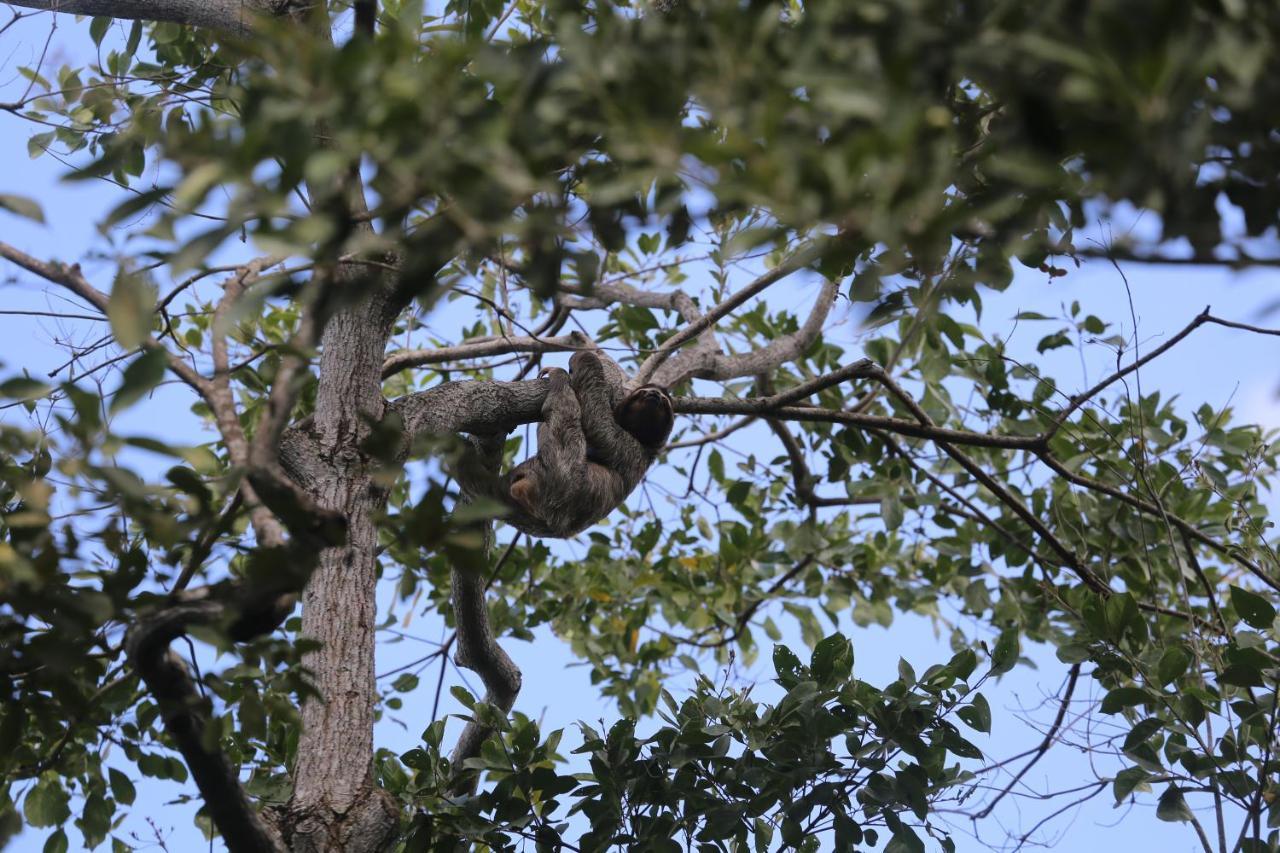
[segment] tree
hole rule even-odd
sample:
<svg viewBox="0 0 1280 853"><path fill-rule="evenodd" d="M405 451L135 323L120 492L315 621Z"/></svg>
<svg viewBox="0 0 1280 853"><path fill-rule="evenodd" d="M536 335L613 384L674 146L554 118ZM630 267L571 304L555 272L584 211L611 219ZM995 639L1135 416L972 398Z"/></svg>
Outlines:
<svg viewBox="0 0 1280 853"><path fill-rule="evenodd" d="M1057 279L1085 260L1274 266L1280 16L1268 3L1021 4L911 0L847 3L582 3L310 4L18 0L13 7L84 14L99 57L81 68L26 69L30 87L4 110L33 124L32 155L68 156L74 179L111 182L122 199L103 223L111 259L40 258L0 241L0 258L72 297L100 328L50 383L15 373L0 388L32 421L3 425L6 545L0 550L3 826L61 827L71 815L92 847L133 799L132 774L103 759L110 742L142 776L195 780L209 824L232 850L511 849L529 838L545 849L731 849L955 846L941 815L957 806L982 819L1057 741L1077 683L1090 678L1107 692L1093 715L1119 725L1119 736L1093 745L1123 765L1084 790L1157 800L1160 818L1187 822L1206 851L1275 849L1278 567L1262 497L1277 456L1261 431L1205 404L1192 414L1135 384L1142 369L1209 324L1247 335L1278 333L1205 310L1175 337L1149 346L1078 305L1054 323L1039 352L1097 340L1117 353L1113 372L1075 394L1007 353L1000 333L963 320L1024 267ZM491 547L502 507L466 499L448 474L467 441L508 465L546 392L535 371L547 354L599 347L674 393L680 427L651 484L688 482L670 501L636 498L588 535L583 559L528 537ZM419 747L398 756L374 751L374 718L402 701L378 693L374 667L378 582L440 614L452 631L433 657L475 670L486 688L455 744L434 712ZM584 725L576 768L519 707L520 674L500 645L546 624L564 638L623 714L606 732ZM1060 707L1042 742L1005 786L964 732L992 728L985 686L1018 666L1024 643L1050 643L1066 669ZM951 632L954 655L879 688L853 676L853 645L818 617L888 622L895 611L926 613ZM212 429L209 443L192 447L121 435L112 420L173 379ZM809 661L776 646L776 700L702 674L681 700L663 687L670 672L754 659L783 611L797 624ZM1153 214L1142 239L1095 242L1091 222L1127 206ZM234 667L195 670L177 640L196 639L239 657ZM129 446L173 459L164 479L142 476L122 461ZM475 314L456 336L442 335L431 319L459 299ZM859 353L835 344L832 323L854 311L864 324ZM39 220L38 202L9 193L0 208ZM753 429L773 445L734 446Z"/></svg>

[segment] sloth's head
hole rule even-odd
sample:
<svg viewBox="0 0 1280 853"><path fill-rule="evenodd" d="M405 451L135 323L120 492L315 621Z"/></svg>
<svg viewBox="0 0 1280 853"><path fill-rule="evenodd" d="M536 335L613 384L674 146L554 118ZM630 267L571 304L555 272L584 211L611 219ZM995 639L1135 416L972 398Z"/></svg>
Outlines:
<svg viewBox="0 0 1280 853"><path fill-rule="evenodd" d="M615 419L625 429L646 449L656 451L662 447L670 433L673 425L674 413L671 397L664 388L653 384L646 384L635 390L620 402L615 411Z"/></svg>

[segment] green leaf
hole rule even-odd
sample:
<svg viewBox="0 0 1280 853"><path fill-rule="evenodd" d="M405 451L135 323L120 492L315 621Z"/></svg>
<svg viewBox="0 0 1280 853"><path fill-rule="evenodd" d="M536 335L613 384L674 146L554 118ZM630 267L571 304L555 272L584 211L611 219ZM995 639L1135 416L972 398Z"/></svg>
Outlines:
<svg viewBox="0 0 1280 853"><path fill-rule="evenodd" d="M450 693L465 707L472 710L478 702L475 698L466 688L456 685L450 688Z"/></svg>
<svg viewBox="0 0 1280 853"><path fill-rule="evenodd" d="M1123 747L1126 751L1134 750L1146 742L1158 731L1164 727L1164 721L1153 717L1142 720L1134 726L1126 737Z"/></svg>
<svg viewBox="0 0 1280 853"><path fill-rule="evenodd" d="M1230 591L1232 605L1241 618L1252 627L1262 630L1270 628L1274 621L1276 614L1275 608L1262 596L1231 584Z"/></svg>
<svg viewBox="0 0 1280 853"><path fill-rule="evenodd" d="M1174 681L1186 672L1192 659L1189 651L1180 645L1167 648L1162 655L1157 666L1157 673L1160 685L1166 685Z"/></svg>
<svg viewBox="0 0 1280 853"><path fill-rule="evenodd" d="M23 376L10 379L0 384L0 395L8 399L25 400L33 400L42 398L50 392L51 388L46 384L30 377Z"/></svg>
<svg viewBox="0 0 1280 853"><path fill-rule="evenodd" d="M410 692L418 686L419 680L417 676L411 673L403 673L394 680L391 686L392 689L398 692Z"/></svg>
<svg viewBox="0 0 1280 853"><path fill-rule="evenodd" d="M886 528L891 531L900 528L904 519L904 511L902 502L896 495L881 497L880 507L881 516Z"/></svg>
<svg viewBox="0 0 1280 853"><path fill-rule="evenodd" d="M1261 687L1264 683L1261 670L1258 666L1246 663L1237 663L1226 666L1218 676L1221 683L1242 687Z"/></svg>
<svg viewBox="0 0 1280 853"><path fill-rule="evenodd" d="M789 689L794 686L797 682L808 678L808 674L796 655L786 646L779 645L774 647L773 661L780 684L785 688Z"/></svg>
<svg viewBox="0 0 1280 853"><path fill-rule="evenodd" d="M132 57L136 52L139 45L142 33L141 21L134 21L131 27L125 48L125 54Z"/></svg>
<svg viewBox="0 0 1280 853"><path fill-rule="evenodd" d="M1150 790L1145 781L1150 777L1148 771L1141 767L1128 767L1120 772L1114 777L1112 788L1116 803L1122 803L1134 790Z"/></svg>
<svg viewBox="0 0 1280 853"><path fill-rule="evenodd" d="M120 803L124 805L130 805L134 802L136 795L136 789L131 780L122 772L114 768L108 768L109 782L113 797Z"/></svg>
<svg viewBox="0 0 1280 853"><path fill-rule="evenodd" d="M1205 707L1199 698L1189 693L1183 693L1179 698L1178 703L1179 709L1184 719L1193 726L1199 726L1204 720L1206 716Z"/></svg>
<svg viewBox="0 0 1280 853"><path fill-rule="evenodd" d="M43 224L45 220L41 207L35 202L25 197L11 194L0 194L0 210L5 210L15 214Z"/></svg>
<svg viewBox="0 0 1280 853"><path fill-rule="evenodd" d="M847 679L852 672L854 653L851 643L841 634L837 633L825 638L817 644L811 657L811 669L813 678L821 684L829 684Z"/></svg>
<svg viewBox="0 0 1280 853"><path fill-rule="evenodd" d="M1187 822L1192 820L1193 816L1180 789L1176 786L1170 785L1159 797L1156 814L1160 820L1172 822Z"/></svg>
<svg viewBox="0 0 1280 853"><path fill-rule="evenodd" d="M63 829L59 828L47 838L45 843L42 848L42 853L66 853L69 848L69 843L67 835Z"/></svg>
<svg viewBox="0 0 1280 853"><path fill-rule="evenodd" d="M983 757L981 750L958 734L957 730L948 728L943 735L943 744L947 750L961 757L979 760Z"/></svg>
<svg viewBox="0 0 1280 853"><path fill-rule="evenodd" d="M991 675L1000 675L1010 671L1016 664L1020 654L1020 633L1017 628L1010 628L1003 631L997 639L991 658Z"/></svg>
<svg viewBox="0 0 1280 853"><path fill-rule="evenodd" d="M103 16L92 18L89 30L92 39L95 45L100 45L112 22L111 18Z"/></svg>
<svg viewBox="0 0 1280 853"><path fill-rule="evenodd" d="M45 777L28 794L23 805L23 811L28 823L35 827L46 827L59 826L70 817L69 795L62 787L59 780Z"/></svg>
<svg viewBox="0 0 1280 853"><path fill-rule="evenodd" d="M49 131L44 133L35 134L28 139L27 146L28 155L30 159L36 159L45 153L55 140L56 131Z"/></svg>
<svg viewBox="0 0 1280 853"><path fill-rule="evenodd" d="M722 482L725 475L723 459L718 450L713 449L708 455L707 463L709 471L717 482Z"/></svg>
<svg viewBox="0 0 1280 853"><path fill-rule="evenodd" d="M109 408L112 413L121 411L140 399L159 384L164 378L168 363L166 351L160 349L154 349L143 353L131 362L123 372L121 383L112 397Z"/></svg>
<svg viewBox="0 0 1280 853"><path fill-rule="evenodd" d="M977 693L970 704L959 709L957 713L961 720L975 730L986 733L990 733L992 720L990 707L983 694Z"/></svg>
<svg viewBox="0 0 1280 853"><path fill-rule="evenodd" d="M1142 688L1134 686L1113 689L1103 698L1100 708L1103 713L1114 714L1125 708L1144 703L1150 698L1148 692Z"/></svg>
<svg viewBox="0 0 1280 853"><path fill-rule="evenodd" d="M107 313L112 333L120 346L126 349L132 349L140 345L149 334L155 305L155 294L143 276L122 269L117 274L107 306Z"/></svg>

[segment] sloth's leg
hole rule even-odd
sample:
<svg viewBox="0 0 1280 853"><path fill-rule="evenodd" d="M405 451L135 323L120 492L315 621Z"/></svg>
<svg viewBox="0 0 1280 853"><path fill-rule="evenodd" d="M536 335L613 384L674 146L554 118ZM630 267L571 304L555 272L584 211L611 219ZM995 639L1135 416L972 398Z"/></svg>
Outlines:
<svg viewBox="0 0 1280 853"><path fill-rule="evenodd" d="M623 480L624 494L629 492L643 476L649 464L649 459L644 449L635 438L618 424L615 418L613 402L614 390L608 379L603 360L608 358L593 351L578 351L571 359L572 382L582 410L582 425L588 448L588 457L593 461L618 474Z"/></svg>
<svg viewBox="0 0 1280 853"><path fill-rule="evenodd" d="M525 463L512 472L510 494L515 501L534 514L543 515L564 503L587 466L587 446L582 426L582 413L568 375L563 369L553 368L545 371L550 387L542 408L543 419L537 430L536 464Z"/></svg>

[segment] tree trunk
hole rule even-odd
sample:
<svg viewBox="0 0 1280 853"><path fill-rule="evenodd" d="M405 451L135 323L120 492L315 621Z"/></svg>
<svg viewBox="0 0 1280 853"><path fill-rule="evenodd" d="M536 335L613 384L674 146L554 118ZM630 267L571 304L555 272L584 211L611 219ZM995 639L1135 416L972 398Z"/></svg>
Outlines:
<svg viewBox="0 0 1280 853"><path fill-rule="evenodd" d="M369 294L340 307L327 324L323 335L316 412L307 432L316 453L307 487L322 506L341 511L348 521L347 543L324 551L303 595L303 636L321 643L320 648L306 656L305 663L311 670L321 698L307 701L302 708L303 727L294 772L295 787L285 832L293 851L373 851L385 848L396 826L398 809L373 781L373 729L375 709L376 533L374 518L387 496L370 478L371 462L360 448L372 425L381 418L385 405L380 386L381 365L390 328L389 309L375 285L363 276L349 275L337 285L349 292L362 288Z"/></svg>

